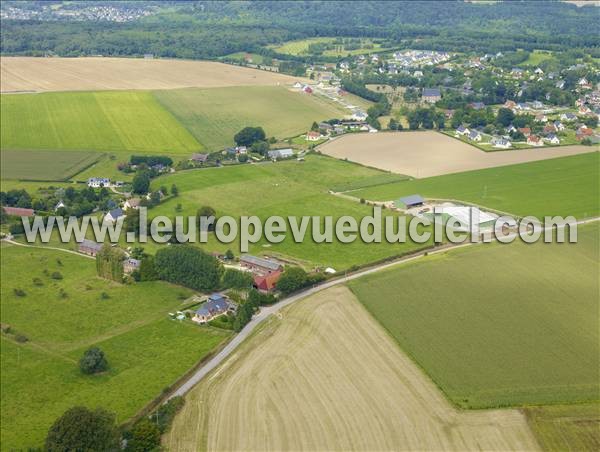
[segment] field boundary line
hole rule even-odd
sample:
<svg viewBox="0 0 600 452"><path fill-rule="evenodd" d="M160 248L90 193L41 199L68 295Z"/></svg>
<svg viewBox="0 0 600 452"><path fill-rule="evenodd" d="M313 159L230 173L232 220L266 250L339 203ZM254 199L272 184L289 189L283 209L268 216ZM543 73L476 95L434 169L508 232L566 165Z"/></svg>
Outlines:
<svg viewBox="0 0 600 452"><path fill-rule="evenodd" d="M424 257L474 245L482 245L482 241L455 244L447 244L437 247L429 247L387 262L375 265L328 281L296 293L270 306L263 307L240 332L236 335L216 354L212 356L193 374L165 399L165 401L177 396L184 396L197 384L229 357L251 334L255 329L273 314L294 303L310 296L337 285L346 283L355 279L403 264L415 261ZM600 216L589 219L578 221L576 225L582 225L600 220ZM518 232L507 236L518 236ZM555 229L555 226L544 229Z"/></svg>
<svg viewBox="0 0 600 452"><path fill-rule="evenodd" d="M95 258L75 251L57 247L53 247L40 245L32 245L18 242L11 239L3 239L2 241L15 245L25 247L41 249L46 249L64 252L86 258L95 260Z"/></svg>

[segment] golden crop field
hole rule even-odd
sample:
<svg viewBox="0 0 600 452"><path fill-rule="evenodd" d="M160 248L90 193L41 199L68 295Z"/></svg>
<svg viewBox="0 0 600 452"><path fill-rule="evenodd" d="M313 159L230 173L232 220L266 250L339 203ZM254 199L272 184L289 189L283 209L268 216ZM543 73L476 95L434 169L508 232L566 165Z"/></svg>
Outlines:
<svg viewBox="0 0 600 452"><path fill-rule="evenodd" d="M172 451L213 450L520 450L537 450L538 446L522 414L516 410L459 412L451 406L438 389L398 347L394 341L345 287L339 286L317 294L283 311L281 317L272 319L249 339L228 361L192 390L164 443Z"/></svg>
<svg viewBox="0 0 600 452"><path fill-rule="evenodd" d="M329 142L319 147L320 152L331 156L398 173L420 178L480 169L548 159L590 152L594 152L597 148L580 145L552 147L537 149L523 149L506 151L484 152L464 142L434 131L363 134L352 134Z"/></svg>
<svg viewBox="0 0 600 452"><path fill-rule="evenodd" d="M35 91L96 90L140 89L166 89L190 87L220 87L254 85L284 85L293 83L298 79L286 75L214 62L162 59L106 58L100 57L70 58L3 57L0 61L1 89L2 93Z"/></svg>

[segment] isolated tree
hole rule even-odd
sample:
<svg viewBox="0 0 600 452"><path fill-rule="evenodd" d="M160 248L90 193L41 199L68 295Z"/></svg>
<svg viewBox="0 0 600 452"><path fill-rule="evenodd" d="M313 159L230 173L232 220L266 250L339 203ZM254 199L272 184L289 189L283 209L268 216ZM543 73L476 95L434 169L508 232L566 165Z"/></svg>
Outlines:
<svg viewBox="0 0 600 452"><path fill-rule="evenodd" d="M132 184L132 189L134 193L141 194L145 194L148 192L150 185L150 177L147 171L138 171L134 177Z"/></svg>
<svg viewBox="0 0 600 452"><path fill-rule="evenodd" d="M311 131L319 131L319 124L318 126L317 122L313 122L311 127Z"/></svg>
<svg viewBox="0 0 600 452"><path fill-rule="evenodd" d="M243 129L234 136L235 143L239 146L250 146L254 143L258 141L263 141L266 139L266 135L262 127L246 127Z"/></svg>
<svg viewBox="0 0 600 452"><path fill-rule="evenodd" d="M176 185L174 183L171 188L171 193L174 197L178 196L178 189Z"/></svg>
<svg viewBox="0 0 600 452"><path fill-rule="evenodd" d="M105 357L103 352L97 347L93 347L87 350L86 350L82 358L80 359L79 366L82 372L86 374L92 374L101 372L105 371L108 367L108 363Z"/></svg>
<svg viewBox="0 0 600 452"><path fill-rule="evenodd" d="M120 451L120 436L118 428L115 422L115 415L103 409L99 408L93 411L83 407L73 407L66 411L49 429L45 443L45 450L49 452L82 451Z"/></svg>

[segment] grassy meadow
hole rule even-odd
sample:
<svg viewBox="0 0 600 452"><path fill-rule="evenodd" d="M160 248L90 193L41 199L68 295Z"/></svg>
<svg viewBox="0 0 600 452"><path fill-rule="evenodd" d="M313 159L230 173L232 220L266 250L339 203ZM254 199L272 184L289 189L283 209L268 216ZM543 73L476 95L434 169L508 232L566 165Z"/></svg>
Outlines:
<svg viewBox="0 0 600 452"><path fill-rule="evenodd" d="M326 193L329 187L346 184L358 179L376 177L386 173L334 159L315 155L307 157L305 162L292 161L200 170L193 170L160 177L153 181L153 187L177 185L180 196L165 201L149 212L149 216L164 215L195 215L200 206L209 205L216 210L217 216L230 215L237 218L242 215L255 215L263 219L275 215L284 216L333 216L334 223L340 216L349 215L359 219L371 213L373 208ZM278 244L270 244L263 240L249 248L252 253L261 254L283 255L307 266L332 266L338 270L400 254L416 248L417 244L409 243L393 245L384 242L379 244L366 244L359 240L349 244L339 243L336 238L332 243L315 243L310 239L312 229L309 225L304 243L294 243L289 230L285 241ZM207 248L224 251L230 248L237 252L239 243L223 244L210 239ZM176 212L176 204L181 204L181 213Z"/></svg>
<svg viewBox="0 0 600 452"><path fill-rule="evenodd" d="M600 152L534 162L405 181L390 183L352 192L352 196L378 201L391 200L417 193L425 197L460 200L474 203L520 216L531 215L542 217L546 215L573 215L578 218L599 216L600 212Z"/></svg>
<svg viewBox="0 0 600 452"><path fill-rule="evenodd" d="M66 92L13 95L2 95L1 110L1 150L12 149L26 150L33 149L93 150L108 151L134 151L140 153L166 152L186 155L203 148L173 116L163 109L149 91L102 91L100 92Z"/></svg>
<svg viewBox="0 0 600 452"><path fill-rule="evenodd" d="M600 387L600 364L598 300L599 225L579 226L579 242L575 244L543 244L479 245L452 251L362 278L348 284L358 298L452 401L460 407L471 408L568 403L597 400Z"/></svg>
<svg viewBox="0 0 600 452"><path fill-rule="evenodd" d="M61 151L57 150L47 151L34 150L22 151L16 151L2 151L0 154L1 166L1 170L0 174L2 179L32 180L43 181L64 181L85 169L91 166L103 156L97 152L83 151Z"/></svg>
<svg viewBox="0 0 600 452"><path fill-rule="evenodd" d="M304 39L289 41L277 46L272 46L273 50L279 53L293 55L308 55L309 45L314 44L328 44L333 43L340 38L330 37L316 37ZM323 51L323 56L338 56L357 55L385 51L386 49L379 43L367 38L361 38L361 47L349 50L342 44L337 45L330 49Z"/></svg>
<svg viewBox="0 0 600 452"><path fill-rule="evenodd" d="M225 331L170 321L167 314L176 309L191 292L186 289L159 282L151 282L123 285L97 278L94 260L51 250L26 248L2 244L1 323L10 325L12 334L2 333L1 392L1 441L3 450L40 447L51 423L68 408L75 405L101 406L117 413L119 423L128 419L228 337ZM89 346L99 346L106 354L110 369L101 375L85 376L79 372L78 360ZM15 341L15 334L25 335L29 340L25 344ZM59 271L64 279L56 280L47 275ZM18 288L25 291L26 296L17 296L13 291ZM31 281L39 277L38 286Z"/></svg>
<svg viewBox="0 0 600 452"><path fill-rule="evenodd" d="M280 139L295 136L308 130L313 122L347 115L348 113L332 103L316 96L299 93L280 86L256 86L203 89L191 89L155 91L154 94L160 103L176 117L206 149L215 150L234 144L233 136L245 126L262 126L268 136L274 136Z"/></svg>

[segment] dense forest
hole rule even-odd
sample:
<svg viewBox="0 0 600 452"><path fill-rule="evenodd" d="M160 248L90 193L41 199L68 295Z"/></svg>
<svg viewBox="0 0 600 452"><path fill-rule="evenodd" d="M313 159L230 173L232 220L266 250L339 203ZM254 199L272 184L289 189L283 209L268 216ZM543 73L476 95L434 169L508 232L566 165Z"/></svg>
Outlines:
<svg viewBox="0 0 600 452"><path fill-rule="evenodd" d="M462 1L448 2L383 2L379 1L351 2L305 1L201 2L165 2L157 6L154 14L126 23L83 21L2 20L1 51L4 55L42 55L51 51L62 56L95 55L140 55L148 53L163 57L194 58L214 58L240 51L250 51L292 60L303 58L277 54L264 46L300 38L321 36L372 37L390 39L400 47L441 50L494 52L521 49L561 50L579 48L594 56L600 56L600 37L597 31L600 9L593 6L578 7L562 2L524 2L468 3ZM14 6L16 2L3 2L1 7Z"/></svg>

